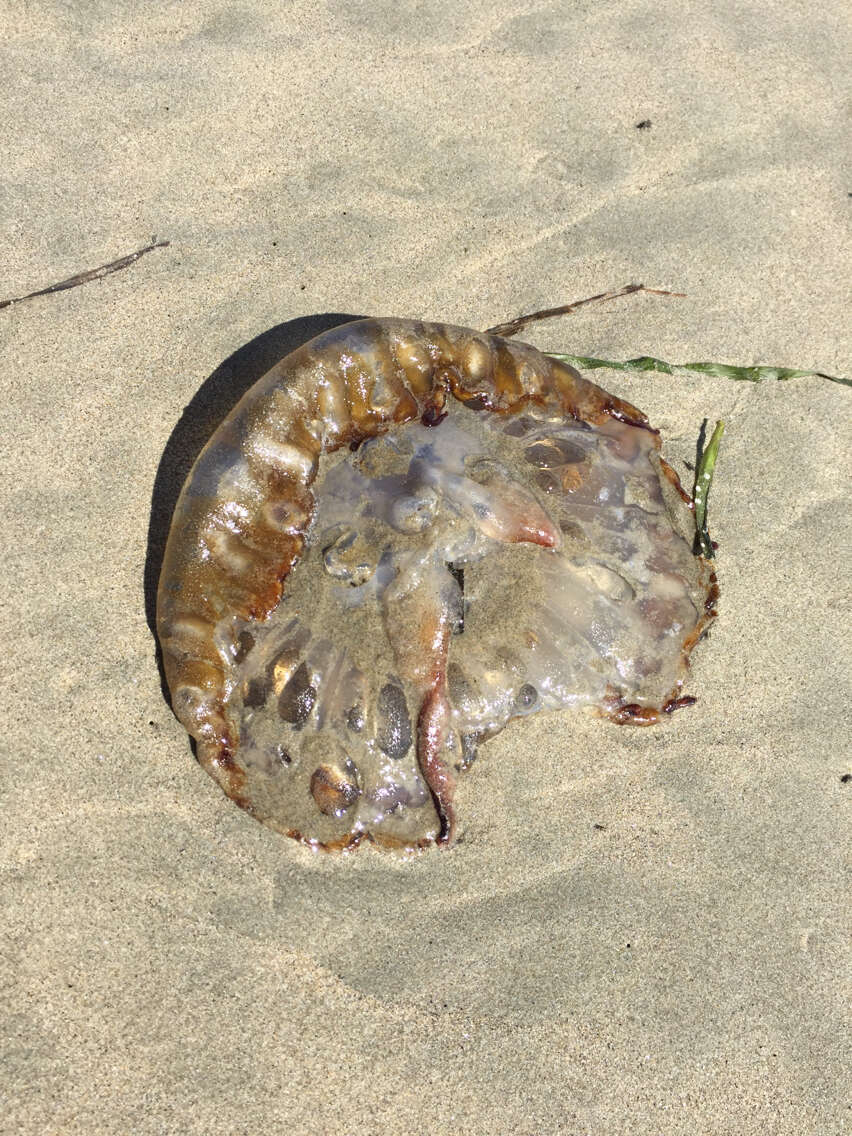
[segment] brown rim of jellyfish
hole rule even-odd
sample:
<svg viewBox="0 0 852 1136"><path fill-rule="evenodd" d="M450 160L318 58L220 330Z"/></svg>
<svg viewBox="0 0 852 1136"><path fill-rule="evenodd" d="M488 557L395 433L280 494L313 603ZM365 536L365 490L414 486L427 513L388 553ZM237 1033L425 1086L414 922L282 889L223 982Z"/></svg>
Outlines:
<svg viewBox="0 0 852 1136"><path fill-rule="evenodd" d="M366 404L357 410L353 401L349 407L349 421L340 429L335 445L312 447L304 427L292 425L299 438L292 443L315 456L347 446L356 449L363 442L420 418L424 425L437 426L446 415L444 408L449 393L465 407L505 415L519 412L525 405L544 405L555 396L566 417L598 426L609 417L644 430L653 435L655 452L660 455L660 435L640 410L584 378L577 370L526 345L466 329L402 320L416 338L431 335L433 344L445 330L488 340L496 358L491 373L484 377L465 376L459 360L451 356L455 345L449 335L451 350L438 360L433 353L431 373L426 387L416 391L400 380L401 391L392 411L378 420ZM193 530L198 518L190 508L176 536L174 517L163 561L158 608L158 629L173 704L182 666L207 673L206 737L195 737L198 761L233 801L255 818L258 812L244 793L245 775L233 758L239 744L228 711L224 688L224 668L203 657L181 659L167 649L168 614L160 621L161 609L168 611L163 582L172 568L171 557L179 558L181 536ZM262 565L264 572L245 612L252 620L265 621L279 604L287 577L299 560L315 508L310 489L317 475L316 461L301 485L289 485L294 501L300 492L309 496L304 523L297 525L277 560ZM389 849L413 851L448 842L454 820L432 790L440 829L438 837L411 841L370 831L351 831L327 843L264 820L265 825L314 849L347 852L365 842ZM680 694L682 678L659 708L648 708L624 702L613 690L612 701L599 709L600 714L620 723L650 724L695 700ZM704 611L696 627L685 638L680 649L684 672L689 666L689 654L715 616L718 591L715 574L710 569ZM534 353L547 369L538 390L524 389L516 375L514 361L506 358L515 346ZM691 509L694 505L673 468L660 456L661 471ZM383 320L369 319L342 326L349 329L361 324L382 331ZM210 671L221 671L221 680L209 691ZM301 356L310 351L314 339L292 354ZM182 505L182 497L174 510L177 517ZM696 557L709 568L709 561ZM286 384L286 371L280 378Z"/></svg>

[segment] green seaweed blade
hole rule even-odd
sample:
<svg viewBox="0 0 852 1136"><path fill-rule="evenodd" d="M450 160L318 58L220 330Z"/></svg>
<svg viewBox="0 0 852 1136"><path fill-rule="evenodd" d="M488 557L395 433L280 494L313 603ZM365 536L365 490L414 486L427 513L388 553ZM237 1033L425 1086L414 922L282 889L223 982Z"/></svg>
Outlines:
<svg viewBox="0 0 852 1136"><path fill-rule="evenodd" d="M614 361L547 351L548 356L575 367L590 370L605 368L625 372L656 372L672 375L680 369L738 381L758 383L768 380L784 381L796 378L819 377L852 388L852 379L828 375L819 371L770 366L741 367L713 362L697 362L681 364L674 364L649 356L643 356L624 361Z"/></svg>
<svg viewBox="0 0 852 1136"><path fill-rule="evenodd" d="M695 481L694 500L696 536L701 554L707 559L714 559L714 548L709 534L707 522L708 498L724 428L724 422L719 420L709 442L704 448L697 464Z"/></svg>

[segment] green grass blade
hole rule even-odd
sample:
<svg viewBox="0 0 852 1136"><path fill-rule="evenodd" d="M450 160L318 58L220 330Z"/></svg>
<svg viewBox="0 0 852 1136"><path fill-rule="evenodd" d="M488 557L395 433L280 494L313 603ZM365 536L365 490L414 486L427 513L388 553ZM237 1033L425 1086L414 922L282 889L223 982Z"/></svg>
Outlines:
<svg viewBox="0 0 852 1136"><path fill-rule="evenodd" d="M697 463L694 494L695 521L697 541L702 555L708 559L713 559L714 552L707 525L707 516L708 496L713 477L721 439L724 432L724 421L718 421L709 443L705 446Z"/></svg>
<svg viewBox="0 0 852 1136"><path fill-rule="evenodd" d="M591 370L604 368L626 372L655 372L673 375L676 370L685 370L733 380L757 383L767 380L783 381L795 378L818 377L852 388L852 379L833 376L817 371L768 366L741 367L711 362L698 362L683 364L671 364L656 358L644 356L624 361L612 361L553 352L548 351L547 355L577 368Z"/></svg>
<svg viewBox="0 0 852 1136"><path fill-rule="evenodd" d="M575 367L590 370L605 368L620 371L634 372L645 371L655 371L670 374L674 374L674 366L661 360L645 356L625 361L612 361L559 353L547 352L548 356Z"/></svg>

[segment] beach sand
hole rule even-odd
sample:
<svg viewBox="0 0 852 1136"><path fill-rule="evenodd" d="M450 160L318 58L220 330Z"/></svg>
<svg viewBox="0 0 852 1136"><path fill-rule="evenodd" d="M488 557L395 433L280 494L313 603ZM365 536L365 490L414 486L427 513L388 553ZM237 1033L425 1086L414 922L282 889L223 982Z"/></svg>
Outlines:
<svg viewBox="0 0 852 1136"><path fill-rule="evenodd" d="M842 96L850 40L846 4L624 2L535 4L412 1L109 3L4 3L0 299L28 293L161 240L170 242L104 279L0 309L2 391L3 963L0 1131L7 1134L312 1133L840 1134L849 1118L849 734L850 389L816 377L751 386L705 376L596 373L595 380L646 410L687 485L702 420L727 426L710 505L722 593L719 619L696 653L687 690L700 700L662 727L638 730L567 714L517 721L486 746L457 793L462 837L453 849L403 860L367 848L345 859L316 855L264 829L230 802L198 765L163 696L150 623L157 564L176 492L201 441L247 385L282 354L324 327L364 313L436 319L477 327L634 281L687 293L683 299L638 295L533 327L522 336L543 349L592 355L778 364L851 375L848 150Z"/></svg>

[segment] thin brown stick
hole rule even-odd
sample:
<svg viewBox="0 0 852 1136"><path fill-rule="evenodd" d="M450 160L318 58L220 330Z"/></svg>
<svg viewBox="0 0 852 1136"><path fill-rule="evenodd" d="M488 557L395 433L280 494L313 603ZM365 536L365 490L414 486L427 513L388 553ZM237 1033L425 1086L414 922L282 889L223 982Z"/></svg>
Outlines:
<svg viewBox="0 0 852 1136"><path fill-rule="evenodd" d="M75 287L101 278L130 266L141 257L152 250L169 246L170 241L158 241L107 264L83 272L39 290L33 292L23 296L0 301L0 309L41 296L50 294Z"/></svg>
<svg viewBox="0 0 852 1136"><path fill-rule="evenodd" d="M648 288L641 284L629 284L620 289L603 293L556 307L537 311L517 318L511 321L488 328L487 333L507 338L515 334L528 324L540 320L570 313L582 306L595 302L601 302L618 298L638 292L667 296L682 297L686 294L658 289Z"/></svg>

